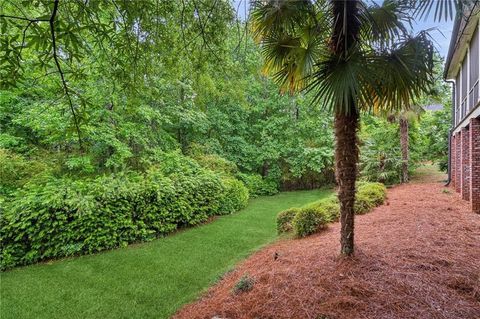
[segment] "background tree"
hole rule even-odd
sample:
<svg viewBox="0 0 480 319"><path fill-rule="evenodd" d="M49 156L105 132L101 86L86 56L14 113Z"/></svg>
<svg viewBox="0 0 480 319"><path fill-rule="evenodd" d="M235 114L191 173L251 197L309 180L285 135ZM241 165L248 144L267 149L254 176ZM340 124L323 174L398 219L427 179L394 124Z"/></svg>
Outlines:
<svg viewBox="0 0 480 319"><path fill-rule="evenodd" d="M402 158L400 183L407 183L409 180L409 162L410 158L409 137L409 123L418 119L424 111L422 107L414 104L404 110L400 110L396 112L387 114L387 119L391 122L398 122L400 136L399 141Z"/></svg>
<svg viewBox="0 0 480 319"><path fill-rule="evenodd" d="M34 162L49 164L56 176L70 175L80 178L102 174L116 174L131 170L143 172L158 164L165 153L177 151L201 161L204 156L220 157L236 164L244 181L259 186L261 194L270 194L282 189L312 188L331 183L333 179L333 138L330 115L324 109L310 107L309 98L302 95L293 97L280 95L274 83L259 73L261 58L259 50L245 30L245 24L234 19L234 10L227 1L215 6L217 0L185 1L177 4L160 0L143 1L137 5L132 2L69 2L60 0L57 4L55 31L60 63L73 107L73 114L49 46L52 40L48 21L29 21L52 13L54 1L25 2L22 7L11 1L0 2L1 41L5 42L0 51L2 80L0 95L0 148L23 158L40 172L44 165L34 166ZM76 44L72 38L78 38L81 43ZM81 149L76 123L80 132Z"/></svg>

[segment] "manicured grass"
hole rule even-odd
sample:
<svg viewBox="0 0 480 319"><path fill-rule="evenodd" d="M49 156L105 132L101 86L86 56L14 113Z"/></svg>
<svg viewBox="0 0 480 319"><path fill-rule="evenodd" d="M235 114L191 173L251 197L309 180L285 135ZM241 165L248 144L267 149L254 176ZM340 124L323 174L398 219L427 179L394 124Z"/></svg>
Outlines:
<svg viewBox="0 0 480 319"><path fill-rule="evenodd" d="M441 182L446 181L447 177L447 175L445 172L441 172L437 164L425 163L424 163L416 169L414 173L412 174L411 179L414 182Z"/></svg>
<svg viewBox="0 0 480 319"><path fill-rule="evenodd" d="M252 200L247 208L238 213L220 218L209 224L183 231L171 236L148 243L135 245L95 255L73 258L16 269L1 274L0 289L1 293L0 318L50 318L168 318L182 305L193 300L236 263L260 247L276 239L275 220L276 214L284 209L309 203L329 195L332 190L315 190L309 191L289 192L270 197L263 197Z"/></svg>

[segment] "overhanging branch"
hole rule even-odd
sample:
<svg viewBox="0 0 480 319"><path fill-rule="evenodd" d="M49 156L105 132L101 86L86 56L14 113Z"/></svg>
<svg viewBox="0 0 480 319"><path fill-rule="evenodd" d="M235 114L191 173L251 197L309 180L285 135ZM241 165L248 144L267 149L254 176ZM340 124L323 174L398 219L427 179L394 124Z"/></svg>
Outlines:
<svg viewBox="0 0 480 319"><path fill-rule="evenodd" d="M62 69L58 58L56 41L55 32L55 21L58 9L59 0L54 0L54 6L49 22L51 32L52 46L53 56L56 67L60 75L61 80L65 95L67 96L68 103L73 116L74 122L76 129L80 149L82 149L82 142L80 130L78 121L73 104L70 93L70 91L65 80L64 74Z"/></svg>

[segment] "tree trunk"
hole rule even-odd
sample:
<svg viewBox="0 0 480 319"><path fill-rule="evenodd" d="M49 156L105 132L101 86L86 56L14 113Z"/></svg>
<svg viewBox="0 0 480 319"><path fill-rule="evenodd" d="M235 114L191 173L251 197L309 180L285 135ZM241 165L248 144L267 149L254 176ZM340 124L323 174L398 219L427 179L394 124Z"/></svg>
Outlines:
<svg viewBox="0 0 480 319"><path fill-rule="evenodd" d="M336 178L339 188L338 193L338 197L340 204L341 240L341 254L348 256L354 254L354 213L355 191L355 185L357 169L358 154L357 139L357 132L359 119L359 115L356 110L352 110L350 114L336 113L335 118L335 127L336 145L335 150Z"/></svg>
<svg viewBox="0 0 480 319"><path fill-rule="evenodd" d="M335 124L336 146L335 151L336 173L336 179L339 187L338 196L340 204L341 238L341 254L348 256L354 254L354 216L355 186L358 156L357 141L357 131L359 118L359 114L356 105L356 97L352 95L350 91L339 93L348 98L343 100L343 105L336 105L335 110ZM331 0L330 2L334 18L332 36L330 40L330 48L332 52L338 59L339 63L342 62L348 63L349 55L352 50L356 50L360 33L361 19L359 12L361 4L359 0ZM345 74L345 78L351 76L351 74Z"/></svg>
<svg viewBox="0 0 480 319"><path fill-rule="evenodd" d="M399 121L400 131L400 140L402 159L402 169L401 182L406 184L409 180L409 174L408 170L409 164L409 145L408 122L406 118L400 117Z"/></svg>

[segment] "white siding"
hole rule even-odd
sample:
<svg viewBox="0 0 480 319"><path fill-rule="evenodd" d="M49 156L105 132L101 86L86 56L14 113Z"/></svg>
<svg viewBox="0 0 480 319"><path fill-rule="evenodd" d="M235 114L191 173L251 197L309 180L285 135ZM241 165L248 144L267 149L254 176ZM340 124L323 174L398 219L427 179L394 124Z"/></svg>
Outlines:
<svg viewBox="0 0 480 319"><path fill-rule="evenodd" d="M467 113L475 107L478 101L479 95L479 91L478 93L479 87L479 36L478 27L477 27L470 44L470 52L469 83L469 92Z"/></svg>

